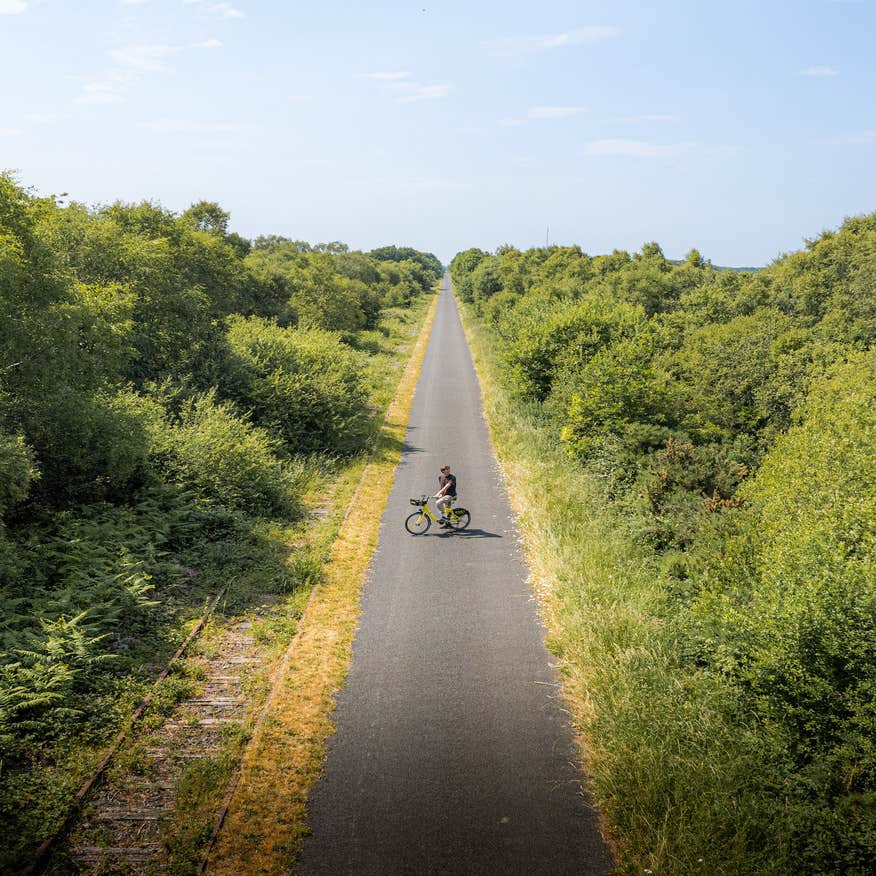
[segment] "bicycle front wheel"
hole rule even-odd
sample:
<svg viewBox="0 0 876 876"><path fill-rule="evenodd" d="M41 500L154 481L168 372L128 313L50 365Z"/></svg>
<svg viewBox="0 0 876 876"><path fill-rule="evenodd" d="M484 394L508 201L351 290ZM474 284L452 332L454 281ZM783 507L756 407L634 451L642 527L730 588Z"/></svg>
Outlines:
<svg viewBox="0 0 876 876"><path fill-rule="evenodd" d="M470 513L464 509L457 509L450 519L450 523L453 528L459 530L465 529L470 524Z"/></svg>
<svg viewBox="0 0 876 876"><path fill-rule="evenodd" d="M405 527L408 532L414 535L423 534L428 530L431 524L431 518L423 512L414 512L405 519Z"/></svg>

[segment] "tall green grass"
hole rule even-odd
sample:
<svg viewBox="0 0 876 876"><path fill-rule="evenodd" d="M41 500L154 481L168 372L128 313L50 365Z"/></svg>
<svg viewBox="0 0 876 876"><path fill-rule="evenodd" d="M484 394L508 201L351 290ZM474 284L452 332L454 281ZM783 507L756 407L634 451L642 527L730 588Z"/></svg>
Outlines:
<svg viewBox="0 0 876 876"><path fill-rule="evenodd" d="M762 766L770 757L732 687L684 662L681 647L667 616L658 558L634 540L631 525L608 507L595 477L567 457L534 411L510 399L488 330L464 309L464 322L479 375L493 441L513 497L520 510L525 543L548 629L549 647L558 658L575 723L581 735L583 755L593 794L623 872L738 874L794 872L780 807Z"/></svg>

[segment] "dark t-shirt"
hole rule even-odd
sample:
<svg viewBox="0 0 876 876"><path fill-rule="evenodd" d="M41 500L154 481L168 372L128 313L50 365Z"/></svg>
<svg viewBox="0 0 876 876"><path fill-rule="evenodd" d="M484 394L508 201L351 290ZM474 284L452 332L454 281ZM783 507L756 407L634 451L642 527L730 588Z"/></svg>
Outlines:
<svg viewBox="0 0 876 876"><path fill-rule="evenodd" d="M456 490L456 477L452 474L448 474L447 476L439 475L439 485L442 489L449 481L450 485L445 494L454 497L457 495Z"/></svg>

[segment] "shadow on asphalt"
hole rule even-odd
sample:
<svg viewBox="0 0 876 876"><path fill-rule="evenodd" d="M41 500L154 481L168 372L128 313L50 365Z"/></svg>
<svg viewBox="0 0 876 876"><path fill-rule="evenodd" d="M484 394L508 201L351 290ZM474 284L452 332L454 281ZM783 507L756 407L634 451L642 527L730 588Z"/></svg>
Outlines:
<svg viewBox="0 0 876 876"><path fill-rule="evenodd" d="M479 529L453 530L451 529L438 532L426 533L433 537L446 538L455 536L469 538L502 538L503 536L499 534Z"/></svg>

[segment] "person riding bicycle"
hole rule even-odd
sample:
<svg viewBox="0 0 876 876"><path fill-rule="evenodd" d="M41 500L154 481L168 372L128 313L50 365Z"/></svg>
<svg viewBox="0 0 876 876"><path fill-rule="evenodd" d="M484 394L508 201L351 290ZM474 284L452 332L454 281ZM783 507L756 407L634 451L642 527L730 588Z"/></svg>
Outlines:
<svg viewBox="0 0 876 876"><path fill-rule="evenodd" d="M449 465L442 465L438 478L439 484L439 491L435 494L436 504L441 514L439 524L447 529L450 525L448 521L447 513L451 506L457 495L456 484L456 477L451 473Z"/></svg>

